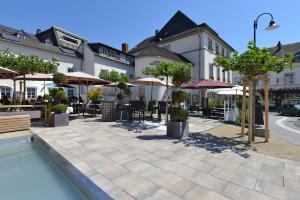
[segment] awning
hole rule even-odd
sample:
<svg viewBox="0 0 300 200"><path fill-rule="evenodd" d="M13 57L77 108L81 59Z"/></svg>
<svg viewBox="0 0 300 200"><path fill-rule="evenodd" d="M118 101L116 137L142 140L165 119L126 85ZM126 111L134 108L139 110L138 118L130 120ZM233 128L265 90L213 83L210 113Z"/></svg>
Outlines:
<svg viewBox="0 0 300 200"><path fill-rule="evenodd" d="M18 73L12 70L2 67L0 67L0 79L11 79L15 76L19 74Z"/></svg>
<svg viewBox="0 0 300 200"><path fill-rule="evenodd" d="M184 89L207 89L224 88L231 88L234 86L231 84L222 82L211 80L199 80L201 81L185 84L181 87Z"/></svg>

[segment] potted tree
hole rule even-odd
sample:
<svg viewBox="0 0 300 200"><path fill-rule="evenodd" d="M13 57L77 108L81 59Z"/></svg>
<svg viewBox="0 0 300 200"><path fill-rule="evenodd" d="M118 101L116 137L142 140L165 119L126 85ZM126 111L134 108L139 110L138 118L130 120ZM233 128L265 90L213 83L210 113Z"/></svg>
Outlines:
<svg viewBox="0 0 300 200"><path fill-rule="evenodd" d="M69 116L66 112L68 105L64 104L66 100L66 94L63 88L62 89L62 85L67 83L67 77L62 73L57 72L53 74L53 82L60 88L56 89L55 89L50 92L50 96L52 100L51 103L51 111L53 112L51 116L51 122L52 126L56 127L61 126L67 126L69 123Z"/></svg>
<svg viewBox="0 0 300 200"><path fill-rule="evenodd" d="M186 101L188 97L188 93L180 89L182 84L187 83L191 78L191 66L190 64L182 63L173 63L172 68L172 81L176 88L172 93L172 101L170 115L170 120L168 121L167 128L167 135L179 139L185 138L185 137L189 136L189 131L188 112L186 108L182 107L182 103Z"/></svg>

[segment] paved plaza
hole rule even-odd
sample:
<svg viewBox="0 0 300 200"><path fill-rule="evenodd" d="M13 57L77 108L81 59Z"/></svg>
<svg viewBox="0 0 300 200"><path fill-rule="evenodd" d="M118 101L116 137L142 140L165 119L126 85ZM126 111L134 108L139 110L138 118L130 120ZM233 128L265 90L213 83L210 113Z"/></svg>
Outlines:
<svg viewBox="0 0 300 200"><path fill-rule="evenodd" d="M217 143L209 142L202 137L193 137L180 141L166 137L164 127L149 123L145 125L131 125L112 122L102 122L96 119L79 119L71 121L68 127L45 128L45 127L31 129L48 143L58 152L114 199L140 199L155 200L170 199L174 200L181 199L238 199L290 199L300 199L300 162L285 160L264 155L238 148L232 148L230 144L221 146ZM190 118L190 132L194 133L201 132L219 125L219 121L208 119Z"/></svg>

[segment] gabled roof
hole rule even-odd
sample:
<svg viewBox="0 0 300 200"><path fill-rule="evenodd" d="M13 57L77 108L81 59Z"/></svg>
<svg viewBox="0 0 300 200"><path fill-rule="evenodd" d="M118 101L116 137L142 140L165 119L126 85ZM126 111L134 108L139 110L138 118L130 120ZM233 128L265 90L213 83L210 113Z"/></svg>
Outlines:
<svg viewBox="0 0 300 200"><path fill-rule="evenodd" d="M141 48L138 52L134 53L135 57L148 56L159 56L167 58L174 61L190 63L193 64L192 62L183 56L174 52L168 50L164 48L160 47L156 45L151 45L149 46L148 46Z"/></svg>
<svg viewBox="0 0 300 200"><path fill-rule="evenodd" d="M152 44L156 44L169 38L178 36L179 35L184 33L188 33L199 30L207 30L226 45L233 51L236 51L232 47L219 36L218 33L205 23L200 24L198 25L184 14L180 11L177 11L175 15L169 20L157 34L153 36L147 38L142 41L132 49L131 48L130 53L133 53L146 46L148 46Z"/></svg>
<svg viewBox="0 0 300 200"><path fill-rule="evenodd" d="M283 57L286 54L300 54L300 42L296 42L296 43L287 44L285 45L281 45L281 46L278 50L278 46L273 47L269 48L269 50L272 55L275 55L279 57Z"/></svg>
<svg viewBox="0 0 300 200"><path fill-rule="evenodd" d="M198 27L196 26L198 25L180 11L177 11L175 14L164 26L157 34L155 37L155 39L159 41L165 38L172 36L190 29Z"/></svg>

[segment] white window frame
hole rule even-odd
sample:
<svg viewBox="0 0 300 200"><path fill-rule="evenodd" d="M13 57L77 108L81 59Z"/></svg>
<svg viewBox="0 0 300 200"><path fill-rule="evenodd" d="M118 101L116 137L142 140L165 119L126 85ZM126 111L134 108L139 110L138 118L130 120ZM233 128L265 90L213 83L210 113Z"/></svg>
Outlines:
<svg viewBox="0 0 300 200"><path fill-rule="evenodd" d="M291 72L293 73L285 73L284 76L284 84L289 85L291 85L295 83L295 73ZM287 76L289 76L289 80L287 80ZM292 78L291 80L291 76L292 74Z"/></svg>
<svg viewBox="0 0 300 200"><path fill-rule="evenodd" d="M26 95L27 99L32 99L37 97L37 88L35 87L26 87ZM28 90L29 89L33 89L34 91L34 95L31 94L29 97Z"/></svg>
<svg viewBox="0 0 300 200"><path fill-rule="evenodd" d="M8 96L8 98L11 98L12 90L10 87L1 86L0 89L0 99L4 97L4 96ZM9 95L6 94L9 93Z"/></svg>

